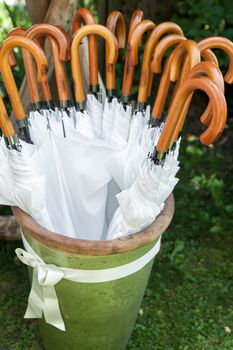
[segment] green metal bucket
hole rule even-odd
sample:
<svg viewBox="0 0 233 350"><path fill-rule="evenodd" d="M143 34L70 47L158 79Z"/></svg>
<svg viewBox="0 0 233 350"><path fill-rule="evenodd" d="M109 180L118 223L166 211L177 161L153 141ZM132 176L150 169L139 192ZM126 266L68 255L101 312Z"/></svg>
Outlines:
<svg viewBox="0 0 233 350"><path fill-rule="evenodd" d="M65 333L46 323L43 318L39 321L41 337L46 350L124 350L130 338L150 274L153 263L153 259L137 272L123 278L108 282L96 283L84 283L74 282L63 279L55 286L61 314L66 326ZM22 229L26 239L33 249L46 263L68 268L87 270L101 270L121 266L140 258L150 250L168 226L174 213L174 199L171 195L167 200L163 211L149 227L143 231L124 238L107 241L92 241L73 239L56 234L41 227L29 216L17 207L12 208L15 216Z"/></svg>

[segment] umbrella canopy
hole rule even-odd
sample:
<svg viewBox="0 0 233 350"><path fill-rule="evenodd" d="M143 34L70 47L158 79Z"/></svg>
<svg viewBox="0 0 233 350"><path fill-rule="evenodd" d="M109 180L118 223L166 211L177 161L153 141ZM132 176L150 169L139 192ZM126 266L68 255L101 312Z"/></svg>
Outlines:
<svg viewBox="0 0 233 350"><path fill-rule="evenodd" d="M163 208L164 202L167 197L172 191L178 180L175 176L179 168L177 159L178 155L179 142L175 150L169 150L173 134L181 116L181 112L190 94L196 89L200 89L207 93L212 104L213 118L210 125L200 137L201 141L206 145L210 144L219 137L225 126L227 113L226 101L222 92L214 83L210 78L203 77L201 78L191 78L186 80L178 90L171 105L165 124L154 151L150 158L146 160L138 176L131 187L123 191L117 195L119 206L112 220L107 233L107 238L112 239L136 232L139 228L142 229L151 223Z"/></svg>
<svg viewBox="0 0 233 350"><path fill-rule="evenodd" d="M1 204L18 206L33 217L35 220L43 226L49 229L54 229L47 209L45 197L46 190L45 187L45 178L42 174L38 174L33 159L33 155L35 151L35 147L32 145L19 140L8 117L2 98L0 98L0 125L6 146L1 142L1 155L2 165L0 171L1 175L0 179L1 197ZM3 45L2 49L7 53L12 47L8 45L7 49ZM42 69L41 64L38 68Z"/></svg>

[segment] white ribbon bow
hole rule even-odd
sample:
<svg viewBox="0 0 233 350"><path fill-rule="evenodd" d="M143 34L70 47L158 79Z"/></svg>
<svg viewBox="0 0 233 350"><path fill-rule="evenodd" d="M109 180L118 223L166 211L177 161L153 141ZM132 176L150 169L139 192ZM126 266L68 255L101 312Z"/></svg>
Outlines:
<svg viewBox="0 0 233 350"><path fill-rule="evenodd" d="M25 264L33 268L33 276L31 289L28 300L28 305L24 318L42 318L43 314L46 322L65 332L65 325L60 310L57 295L54 286L64 278L71 281L82 283L100 283L107 282L123 278L139 271L155 257L160 249L160 237L154 246L144 255L138 259L124 265L108 269L98 270L89 270L73 269L61 267L51 264L46 264L34 251L22 234L23 243L26 251L20 248L16 248L16 253L19 259Z"/></svg>
<svg viewBox="0 0 233 350"><path fill-rule="evenodd" d="M20 248L16 249L16 253L19 259L25 264L33 268L33 272L32 285L28 300L28 305L24 318L42 318L43 313L46 323L50 324L61 330L65 331L65 327L60 311L57 295L54 287L64 276L64 272L60 268L55 265L50 264L46 264L37 256L28 253Z"/></svg>

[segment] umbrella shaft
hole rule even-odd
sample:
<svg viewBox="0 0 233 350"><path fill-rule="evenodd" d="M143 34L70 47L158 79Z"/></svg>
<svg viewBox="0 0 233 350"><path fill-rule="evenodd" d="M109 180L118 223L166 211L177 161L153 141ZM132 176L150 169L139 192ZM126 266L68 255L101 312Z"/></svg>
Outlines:
<svg viewBox="0 0 233 350"><path fill-rule="evenodd" d="M42 107L42 102L40 101L38 102L33 102L30 104L32 112L33 111L37 111L41 109Z"/></svg>
<svg viewBox="0 0 233 350"><path fill-rule="evenodd" d="M16 135L12 136L4 137L6 144L8 148L8 149L12 150L14 149L18 151L21 151L21 146L18 139Z"/></svg>
<svg viewBox="0 0 233 350"><path fill-rule="evenodd" d="M116 89L108 89L107 91L107 95L109 98L114 97L118 94L117 93Z"/></svg>

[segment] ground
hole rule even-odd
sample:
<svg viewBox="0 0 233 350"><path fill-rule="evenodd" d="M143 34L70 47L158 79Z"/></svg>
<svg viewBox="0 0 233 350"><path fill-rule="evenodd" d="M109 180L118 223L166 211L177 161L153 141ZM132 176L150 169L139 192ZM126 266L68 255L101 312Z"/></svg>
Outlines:
<svg viewBox="0 0 233 350"><path fill-rule="evenodd" d="M233 172L232 145L227 134L218 145L209 149L202 147L194 137L189 136L187 141L183 142L181 157L181 163L182 169L178 175L181 179L175 191L176 209L173 221L163 238L162 250L156 258L150 280L129 345L128 350L233 350L233 344L233 208L232 199L233 191L232 176ZM23 320L29 288L27 273L25 267L18 263L14 256L14 249L20 244L3 242L0 246L0 350L43 350L39 337L36 321Z"/></svg>

